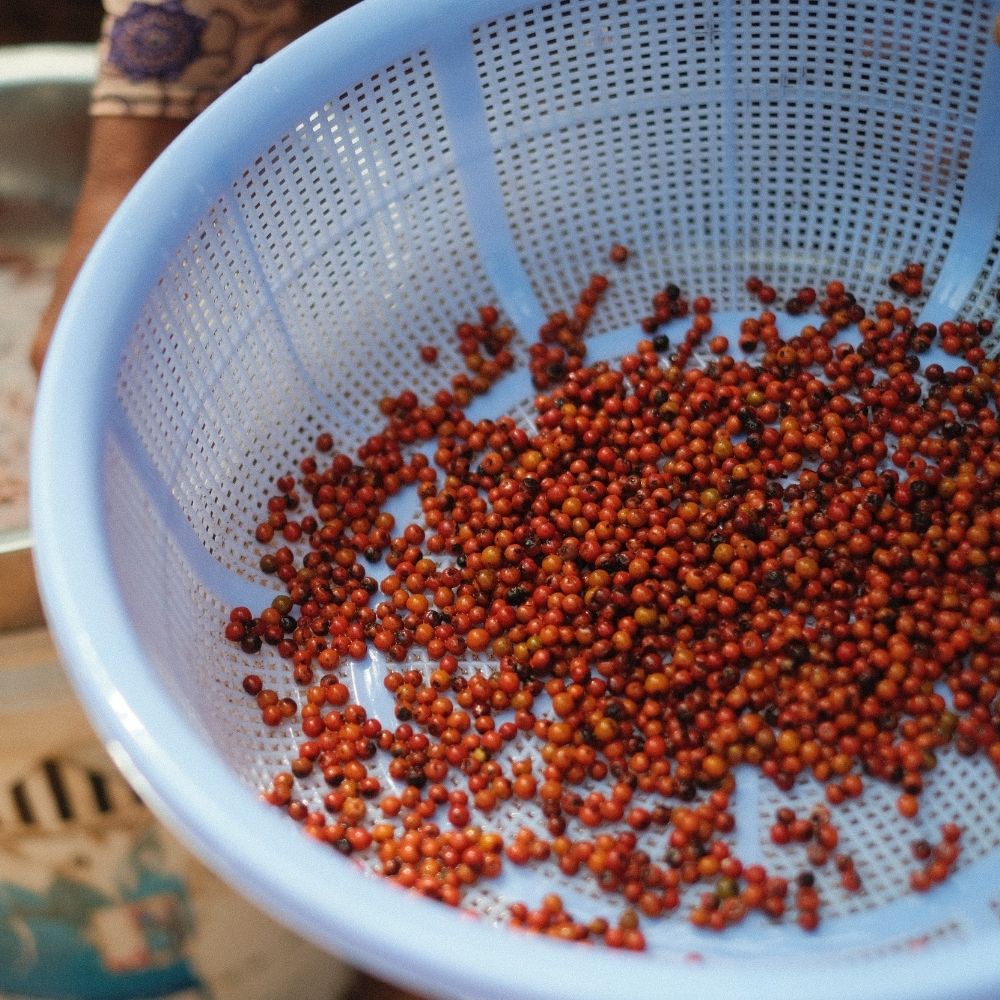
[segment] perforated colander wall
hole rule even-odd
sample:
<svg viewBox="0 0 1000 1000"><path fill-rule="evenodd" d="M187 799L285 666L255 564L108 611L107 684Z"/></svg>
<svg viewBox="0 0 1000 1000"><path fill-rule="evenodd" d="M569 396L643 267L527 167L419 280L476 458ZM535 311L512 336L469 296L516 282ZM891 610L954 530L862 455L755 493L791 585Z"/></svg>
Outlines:
<svg viewBox="0 0 1000 1000"><path fill-rule="evenodd" d="M484 81L487 125L496 148L505 204L534 287L543 302L553 307L605 248L601 241L611 234L642 251L630 291L653 290L669 280L698 289L724 306L745 306L741 279L763 270L781 288L838 273L864 302L884 293L885 267L920 259L934 276L952 242L979 101L980 78L929 64L931 47L954 55L955 64L981 64L989 41L987 8L918 4L898 8L878 3L615 4L562 2L529 8L489 24L474 37ZM613 327L623 319L608 309L604 320Z"/></svg>

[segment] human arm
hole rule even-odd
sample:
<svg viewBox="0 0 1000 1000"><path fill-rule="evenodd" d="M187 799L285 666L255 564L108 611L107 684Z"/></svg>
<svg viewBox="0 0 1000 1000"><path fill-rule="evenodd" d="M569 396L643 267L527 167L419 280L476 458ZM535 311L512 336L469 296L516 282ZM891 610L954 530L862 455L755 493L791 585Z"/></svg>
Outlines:
<svg viewBox="0 0 1000 1000"><path fill-rule="evenodd" d="M99 234L138 179L187 123L256 63L272 54L307 28L309 24L298 0L106 0L99 50L99 68L91 103L91 131L85 169L71 226L56 275L53 293L36 329L29 356L34 369L40 371L60 312L73 282Z"/></svg>
<svg viewBox="0 0 1000 1000"><path fill-rule="evenodd" d="M56 322L76 275L97 238L121 202L147 168L187 123L184 119L118 116L93 118L85 173L64 251L56 272L53 293L39 322L31 348L30 359L36 371L40 371Z"/></svg>

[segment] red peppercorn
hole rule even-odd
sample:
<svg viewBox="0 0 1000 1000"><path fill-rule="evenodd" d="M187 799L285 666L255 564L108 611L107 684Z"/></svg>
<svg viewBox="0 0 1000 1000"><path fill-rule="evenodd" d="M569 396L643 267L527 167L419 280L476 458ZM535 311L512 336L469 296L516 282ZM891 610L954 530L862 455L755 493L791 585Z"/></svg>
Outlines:
<svg viewBox="0 0 1000 1000"><path fill-rule="evenodd" d="M706 340L713 359L700 371L687 364L712 329L711 302L668 283L654 295L641 342L617 364L584 365L586 332L609 282L594 274L571 306L548 317L528 351L530 374L540 393L531 431L506 418L473 421L461 410L514 362L495 306L455 328L465 371L427 405L408 389L378 404L385 423L353 456L332 454L333 437L320 435L295 476L279 475L256 534L261 545L288 543L260 557L260 570L287 589L256 617L239 607L222 628L228 640L289 662L289 677L305 691L303 706L246 677L267 726L297 719L306 742L264 795L337 850L371 854L388 878L452 905L502 863L553 863L567 877L590 878L628 906L620 918L579 923L554 896L537 909L514 905L510 919L535 932L641 948L640 922L679 907L685 887L698 894L691 921L720 932L756 908L779 920L788 909L806 931L817 927L822 900L808 871L798 881L792 910L787 885L742 862L723 839L737 822L728 807L739 765L751 765L785 791L805 772L824 784L826 800L805 816L781 807L770 832L774 847L796 849L818 870L834 859L843 892L862 886L851 859L839 855L834 811L873 781L896 782L900 814L912 818L943 746L1000 761L1000 738L988 713L999 686L986 664L994 599L973 569L993 563L992 531L1000 530L1000 421L991 408L999 369L978 345L991 328L968 320L915 327L909 308L883 300L868 315L839 281L803 286L784 303L787 312L816 309L822 320L786 340L769 309L739 324L740 349L760 351L752 365L731 356L726 332ZM368 717L336 672L345 656L362 660L374 649L385 658L396 729ZM921 855L912 888L922 892L949 876L959 855L960 830L952 824ZM540 827L502 845L488 818L509 799L534 800L545 816ZM953 372L929 365L926 395L917 382L917 345L934 339L967 362ZM407 485L416 489L421 517L398 528L383 506ZM292 786L322 780L326 813L310 813ZM638 832L662 834L668 855L656 863L636 846ZM500 751L513 741L535 741L538 757L506 762ZM923 269L909 264L889 281L899 294L910 294ZM366 762L379 757L402 793L385 793ZM765 305L777 301L775 288L751 277L746 290ZM657 328L689 314L688 331L668 338ZM852 324L860 335L858 347L827 343ZM376 580L361 563L385 558L389 571ZM953 708L931 690L949 687ZM429 458L409 449L427 440Z"/></svg>

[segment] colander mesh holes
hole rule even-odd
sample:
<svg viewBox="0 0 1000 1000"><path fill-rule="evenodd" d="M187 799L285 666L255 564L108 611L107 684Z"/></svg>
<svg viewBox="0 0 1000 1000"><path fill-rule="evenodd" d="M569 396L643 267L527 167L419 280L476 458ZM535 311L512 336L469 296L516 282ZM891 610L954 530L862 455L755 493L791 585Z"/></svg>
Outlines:
<svg viewBox="0 0 1000 1000"><path fill-rule="evenodd" d="M741 278L763 269L778 287L841 276L866 302L885 294L884 278L906 258L924 261L930 280L952 241L979 94L978 77L932 67L930 38L978 66L989 32L956 5L914 5L898 11L881 4L750 4L677 5L545 4L485 25L475 35L476 52L508 215L537 294L550 309L581 281L581 270L600 257L611 233L638 248L637 268L656 266L659 272L633 279L644 294L670 279L710 295L724 308L742 302ZM612 218L604 211L605 202L619 206ZM604 311L610 326L622 321Z"/></svg>
<svg viewBox="0 0 1000 1000"><path fill-rule="evenodd" d="M927 39L934 36L934 46L965 48L976 32L966 18L951 17L955 5L803 4L734 4L734 50L738 99L743 102L737 120L737 200L745 214L749 270L781 255L779 239L783 237L791 249L787 270L777 280L802 279L800 268L811 263L818 277L842 277L864 302L883 295L887 269L899 266L899 255L923 261L933 276L949 243L962 192L960 178L970 146L979 82L972 74L943 73L928 65ZM837 187L830 185L830 174L842 179Z"/></svg>
<svg viewBox="0 0 1000 1000"><path fill-rule="evenodd" d="M957 821L963 825L962 852L956 864L960 869L997 851L1000 846L1000 797L997 792L997 774L992 765L983 757L964 757L950 750L939 766L926 775L926 790L921 810L921 820L929 839L937 840L941 823Z"/></svg>
<svg viewBox="0 0 1000 1000"><path fill-rule="evenodd" d="M839 890L833 857L816 874L823 895L824 917L829 919L879 907L906 891L900 863L901 857L896 830L901 824L897 822L892 796L876 785L868 787L862 800L843 804L832 810L832 820L838 829L839 841L837 852L851 855L863 884L864 892L852 895ZM747 779L759 781L758 850L768 870L781 875L793 883L802 871L814 870L806 858L807 845L776 846L770 839L769 832L779 808L792 807L799 818L808 818L815 806L825 801L822 786L810 778L802 778L789 793L781 792L770 782L753 775L740 775L741 783Z"/></svg>
<svg viewBox="0 0 1000 1000"><path fill-rule="evenodd" d="M377 422L377 398L409 388L427 395L446 384L447 361L457 362L453 333L455 323L492 298L469 229L458 179L451 166L454 155L427 56L419 53L371 77L308 116L307 123L280 141L280 153L261 158L234 191L287 331L287 349L304 384L316 387L323 421L335 432L340 447L354 447ZM439 371L418 362L418 351L424 342L444 348Z"/></svg>
<svg viewBox="0 0 1000 1000"><path fill-rule="evenodd" d="M998 228L996 237L993 241L987 260L975 284L962 308L963 317L974 318L987 317L993 319L996 325L993 335L983 343L989 353L995 353L1000 342L1000 219L998 219Z"/></svg>
<svg viewBox="0 0 1000 1000"><path fill-rule="evenodd" d="M233 214L218 206L208 225L196 227L153 292L123 358L118 379L123 434L164 484L164 489L218 560L238 573L246 559L246 542L275 467L284 464L287 441L270 442L269 436L290 424L291 383L280 365L281 352L273 345L279 327L272 312L242 295L243 290L254 283L251 259L240 239ZM219 276L224 267L228 275L224 282Z"/></svg>
<svg viewBox="0 0 1000 1000"><path fill-rule="evenodd" d="M634 320L649 296L667 279L718 298L724 285L716 245L726 246L722 165L713 151L721 147L723 111L717 100L722 80L720 63L706 57L718 22L719 5L562 3L540 5L484 26L474 33L475 51L507 216L534 292L547 311L565 306L568 291L584 284L590 270L604 262L611 242L622 241L638 251L626 272L615 275L615 285L595 318L594 331L618 327Z"/></svg>
<svg viewBox="0 0 1000 1000"><path fill-rule="evenodd" d="M147 637L146 653L159 681L207 742L215 747L254 792L288 759L294 748L294 734L285 728L264 731L255 702L241 692L240 680L249 670L259 672L267 684L284 691L288 665L274 657L249 658L219 638L229 608L243 599L240 579L221 570L200 548L192 529L175 519L171 524L161 509L163 498L150 492L148 478L139 474L125 451L112 439L106 449L105 468L108 481L116 485L108 495L111 554L123 582L122 595L137 633Z"/></svg>

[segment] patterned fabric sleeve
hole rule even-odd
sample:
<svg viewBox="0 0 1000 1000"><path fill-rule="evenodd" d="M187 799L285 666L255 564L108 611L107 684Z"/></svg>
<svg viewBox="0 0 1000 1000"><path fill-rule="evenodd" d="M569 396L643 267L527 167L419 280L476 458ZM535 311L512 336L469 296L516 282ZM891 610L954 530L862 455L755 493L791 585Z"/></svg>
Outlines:
<svg viewBox="0 0 1000 1000"><path fill-rule="evenodd" d="M255 65L300 34L306 26L301 0L105 0L105 15L100 46L100 70L92 95L91 112L95 115L129 115L191 119Z"/></svg>

